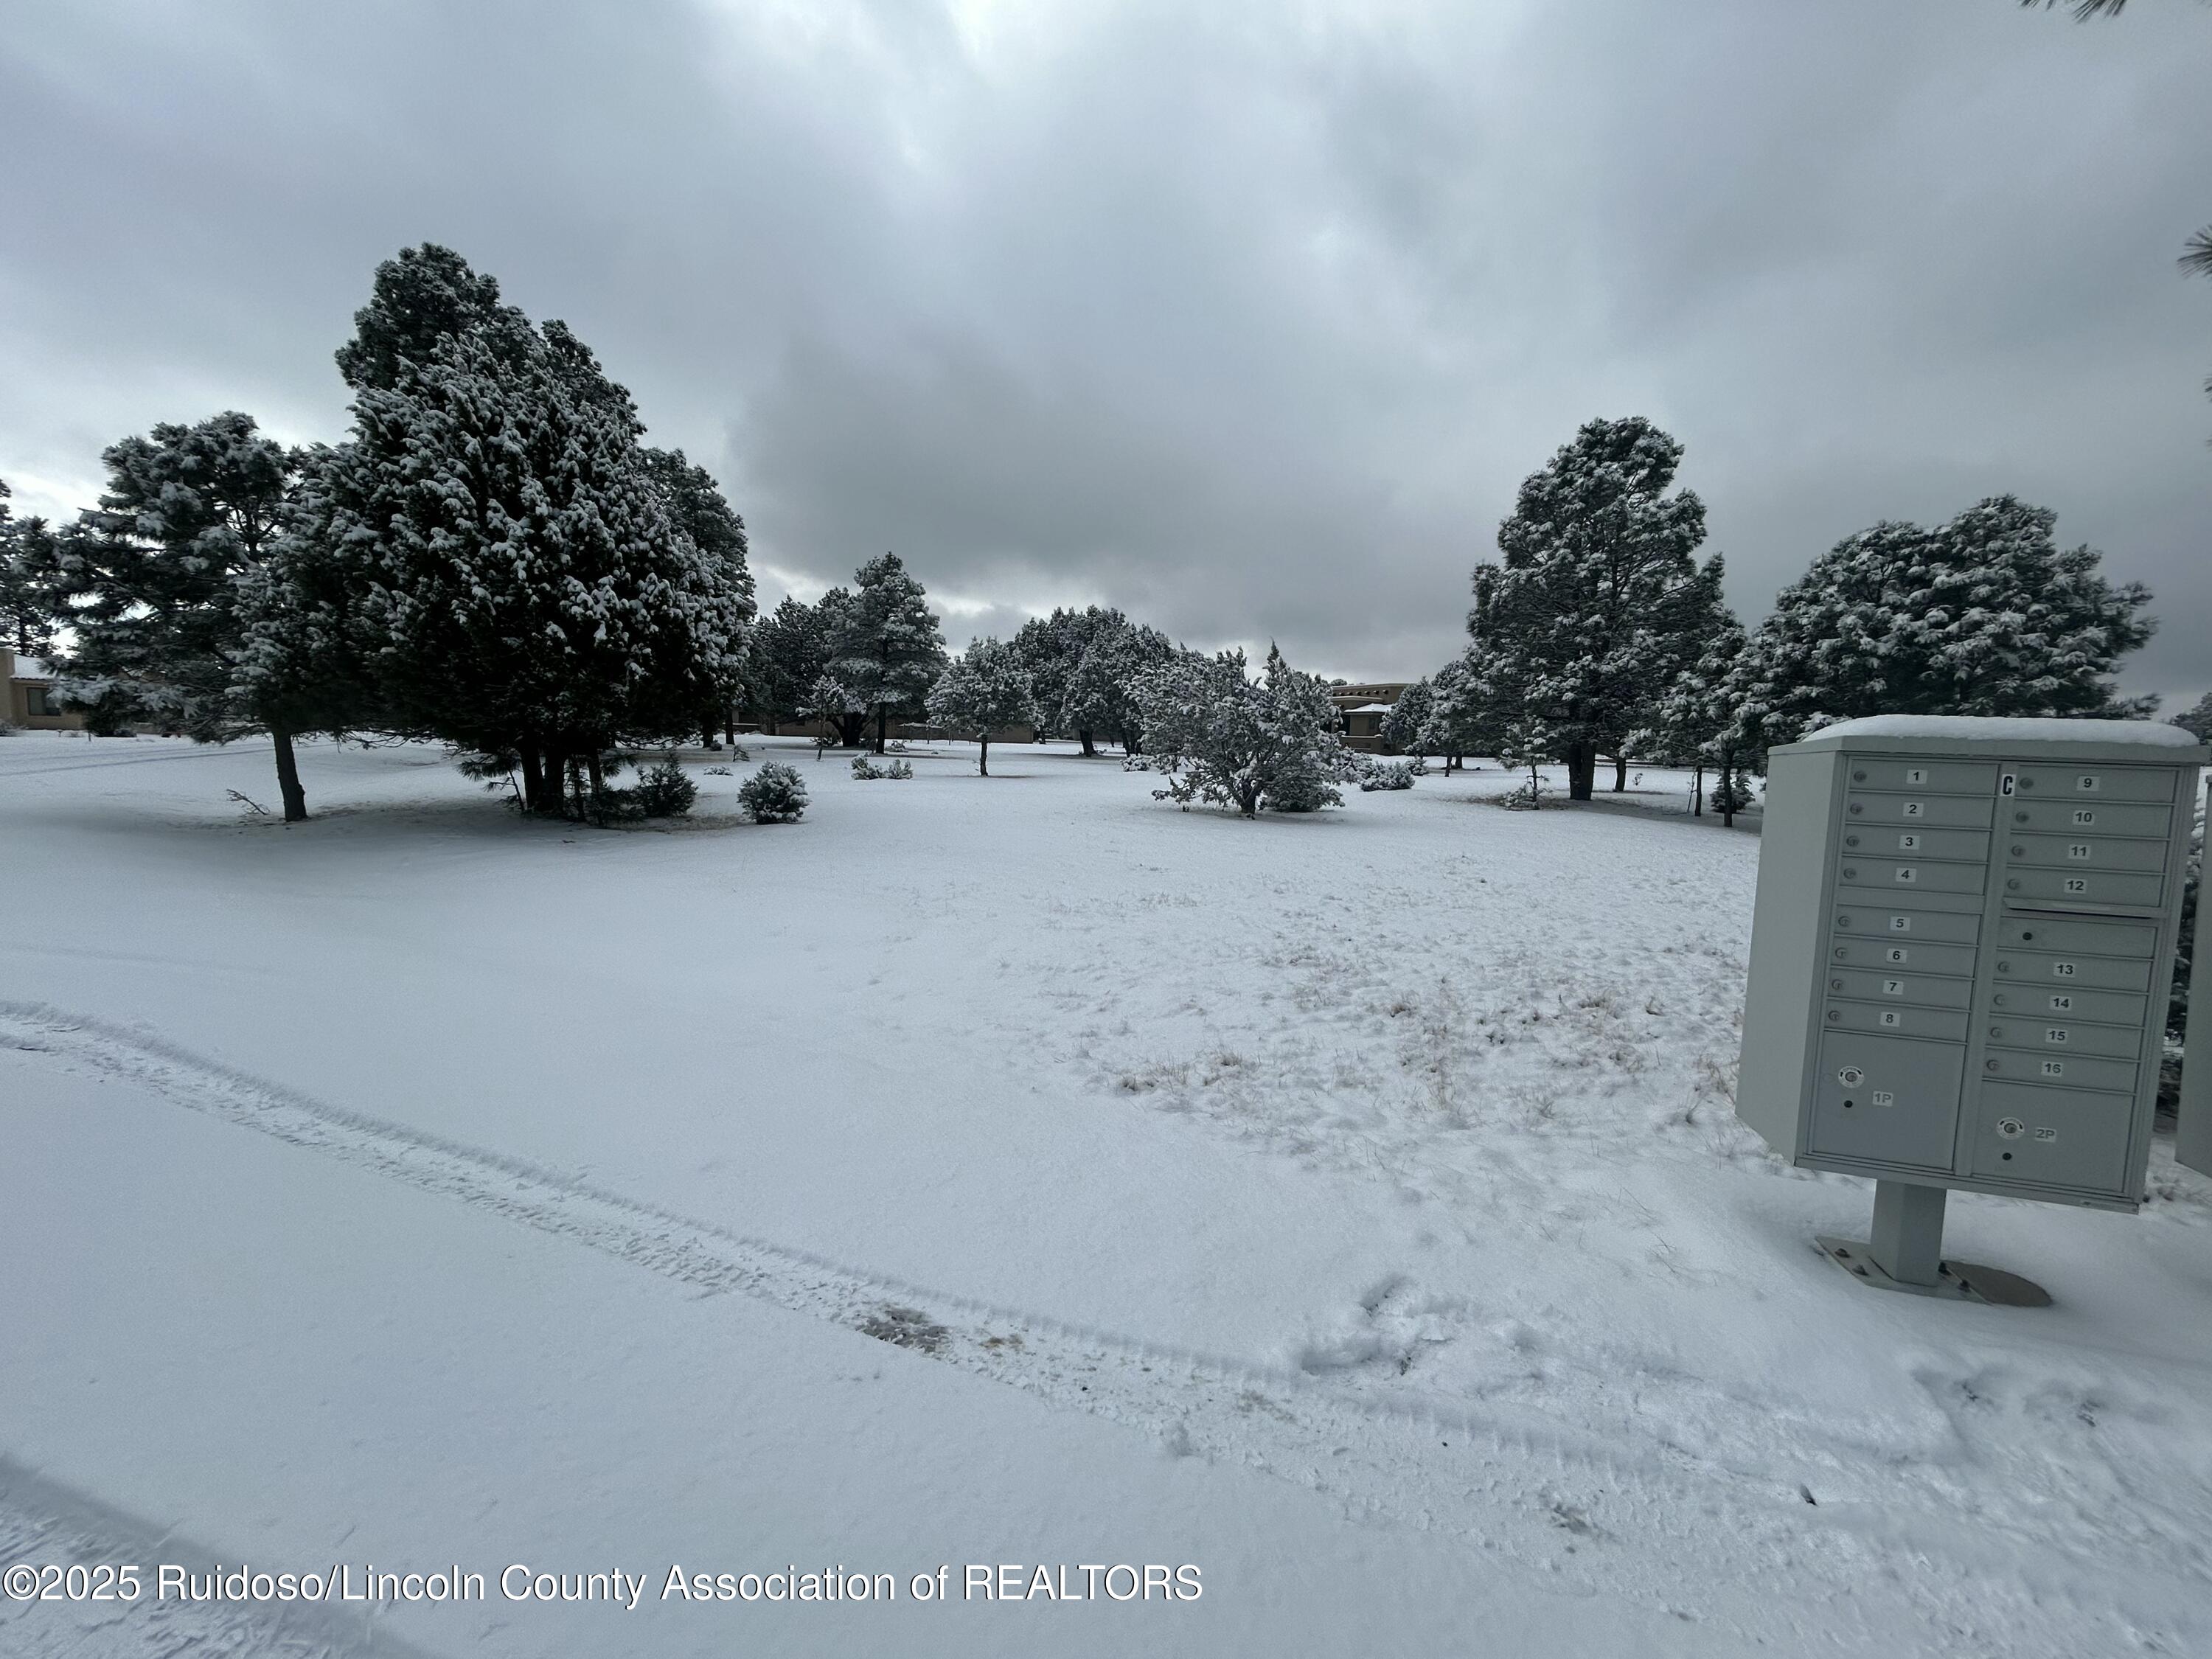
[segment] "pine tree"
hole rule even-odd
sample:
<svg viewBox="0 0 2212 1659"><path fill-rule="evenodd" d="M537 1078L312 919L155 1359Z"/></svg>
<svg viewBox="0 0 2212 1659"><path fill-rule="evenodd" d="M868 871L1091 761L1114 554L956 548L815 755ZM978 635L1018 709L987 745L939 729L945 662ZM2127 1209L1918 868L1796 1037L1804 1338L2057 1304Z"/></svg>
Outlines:
<svg viewBox="0 0 2212 1659"><path fill-rule="evenodd" d="M391 390L398 385L404 365L426 366L441 342L456 336L478 333L518 343L527 325L519 309L501 304L499 284L490 275L475 272L460 255L440 245L426 243L380 264L374 274L370 302L355 313L356 335L334 354L342 378L352 390Z"/></svg>
<svg viewBox="0 0 2212 1659"><path fill-rule="evenodd" d="M1126 754L1136 754L1143 744L1142 718L1135 692L1145 674L1172 659L1175 648L1166 636L1150 628L1129 623L1119 611L1102 611L1068 682L1057 723L1060 730L1078 732L1088 753L1096 737L1104 735L1121 744Z"/></svg>
<svg viewBox="0 0 2212 1659"><path fill-rule="evenodd" d="M532 810L566 811L572 773L601 787L601 758L613 745L686 737L738 685L753 595L742 561L702 548L672 512L671 484L643 457L635 409L571 333L554 324L539 330L504 307L487 320L438 338L423 361L392 349L397 370L389 387L363 382L355 400L356 438L328 458L315 554L358 600L352 614L382 715L401 731L434 734L469 751L515 757Z"/></svg>
<svg viewBox="0 0 2212 1659"><path fill-rule="evenodd" d="M248 653L245 595L278 542L300 458L259 434L251 416L231 410L191 426L164 424L110 447L102 455L110 477L100 503L53 539L37 574L75 641L58 663L64 702L84 709L88 730L110 732L147 723L204 742L224 742L258 729L271 734L285 820L304 819L307 807L293 750L296 717L283 702L240 681Z"/></svg>
<svg viewBox="0 0 2212 1659"><path fill-rule="evenodd" d="M2008 495L1988 499L1934 530L1889 520L1844 539L1777 597L1775 610L1753 636L1738 682L1736 738L1747 756L1834 721L1880 714L2014 716L2129 717L2149 712L2148 703L2120 698L2112 679L2121 659L2150 636L2149 592L2140 583L2112 584L2100 574L2099 556L2086 545L2062 551L2053 538L2055 514Z"/></svg>
<svg viewBox="0 0 2212 1659"><path fill-rule="evenodd" d="M1033 724L1038 719L1030 673L1015 647L993 638L975 640L961 655L951 661L927 696L927 705L929 719L957 732L972 734L979 743L979 775L988 776L988 752L993 732L1018 724Z"/></svg>
<svg viewBox="0 0 2212 1659"><path fill-rule="evenodd" d="M663 508L676 528L689 537L702 562L713 568L716 586L741 595L750 636L757 613L755 583L748 562L749 542L744 525L708 472L690 462L683 451L641 447L638 456L647 475L660 495ZM702 713L702 732L713 747L713 728L719 725L733 742L737 708L750 691L756 670L749 640L740 662L718 682L716 702Z"/></svg>
<svg viewBox="0 0 2212 1659"><path fill-rule="evenodd" d="M1483 683L1474 672L1473 647L1438 671L1431 678L1430 708L1414 742L1420 753L1437 755L1445 760L1447 775L1462 765L1467 756L1498 753L1504 737L1485 696Z"/></svg>
<svg viewBox="0 0 2212 1659"><path fill-rule="evenodd" d="M1717 765L1725 781L1736 775L1740 757L1730 739L1737 711L1735 695L1746 645L1746 633L1723 598L1723 560L1716 554L1682 596L1676 639L1702 641L1695 658L1677 668L1669 684L1653 706L1650 724L1630 737L1629 746L1656 763L1693 769L1692 814L1703 814L1705 772ZM1732 813L1733 793L1723 796L1723 805Z"/></svg>
<svg viewBox="0 0 2212 1659"><path fill-rule="evenodd" d="M1620 755L1627 733L1647 723L1650 704L1684 655L1669 624L1682 588L1696 576L1692 555L1704 537L1704 505L1692 491L1668 493L1683 452L1679 443L1641 417L1588 422L1547 466L1523 481L1515 511L1498 532L1503 562L1476 572L1477 607L1468 621L1478 657L1472 669L1496 715L1506 724L1551 732L1568 770L1571 799L1589 799L1599 753Z"/></svg>
<svg viewBox="0 0 2212 1659"><path fill-rule="evenodd" d="M920 708L945 666L946 658L938 617L927 608L925 590L891 552L860 568L849 605L834 619L829 671L860 696L874 719L874 752L884 752L891 714Z"/></svg>
<svg viewBox="0 0 2212 1659"><path fill-rule="evenodd" d="M1337 736L1335 710L1326 685L1314 676L1291 670L1278 650L1272 647L1264 673L1257 683L1249 678L1241 650L1212 657L1184 653L1146 676L1139 695L1154 768L1169 780L1154 798L1176 800L1186 807L1197 799L1233 807L1248 818L1261 809L1300 813L1342 802L1335 784L1354 775L1356 764Z"/></svg>
<svg viewBox="0 0 2212 1659"><path fill-rule="evenodd" d="M867 717L868 704L860 694L835 674L825 672L818 675L799 703L799 717L817 725L817 759L822 750L842 740L844 747L856 747L860 740L858 734Z"/></svg>
<svg viewBox="0 0 2212 1659"><path fill-rule="evenodd" d="M828 660L828 629L820 609L788 595L769 617L763 618L754 629L750 647L751 676L749 682L761 720L772 731L783 720L798 719L815 681L821 677Z"/></svg>
<svg viewBox="0 0 2212 1659"><path fill-rule="evenodd" d="M9 486L0 479L0 635L19 656L44 657L52 647L53 600L40 573L51 566L52 538L44 520L36 516L18 521L12 516Z"/></svg>
<svg viewBox="0 0 2212 1659"><path fill-rule="evenodd" d="M2187 730L2201 742L2212 742L2212 693L2206 693L2188 711L2172 717L2170 723Z"/></svg>
<svg viewBox="0 0 2212 1659"><path fill-rule="evenodd" d="M1406 688L1382 720L1380 734L1387 745L1400 751L1424 757L1428 751L1423 745L1429 721L1435 706L1435 690L1431 681L1425 677Z"/></svg>
<svg viewBox="0 0 2212 1659"><path fill-rule="evenodd" d="M1100 633L1128 625L1120 611L1093 605L1079 611L1056 607L1048 617L1035 618L1024 625L1012 642L1030 672L1037 702L1055 736L1076 736L1085 756L1094 756L1098 727L1068 724L1067 714L1086 715L1094 706L1088 696L1071 712L1068 696L1086 650Z"/></svg>

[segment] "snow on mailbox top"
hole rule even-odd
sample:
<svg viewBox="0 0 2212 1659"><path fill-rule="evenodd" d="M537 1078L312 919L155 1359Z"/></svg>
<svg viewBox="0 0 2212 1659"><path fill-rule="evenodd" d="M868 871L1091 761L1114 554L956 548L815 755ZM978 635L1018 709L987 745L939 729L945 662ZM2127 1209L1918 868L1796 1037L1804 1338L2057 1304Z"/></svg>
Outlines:
<svg viewBox="0 0 2212 1659"><path fill-rule="evenodd" d="M1872 739L1911 739L1926 742L1989 744L2014 748L2022 744L2090 743L2167 750L2198 750L2198 739L2185 728L2155 721L2051 718L1956 717L1898 714L1860 718L1826 726L1809 733L1791 747L1861 745Z"/></svg>

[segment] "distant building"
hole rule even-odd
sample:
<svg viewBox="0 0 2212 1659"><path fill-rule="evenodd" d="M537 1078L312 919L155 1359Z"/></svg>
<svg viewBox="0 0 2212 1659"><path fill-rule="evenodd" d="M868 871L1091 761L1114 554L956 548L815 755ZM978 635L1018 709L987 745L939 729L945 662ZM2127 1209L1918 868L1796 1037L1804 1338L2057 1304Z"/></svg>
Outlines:
<svg viewBox="0 0 2212 1659"><path fill-rule="evenodd" d="M1396 753L1382 738L1382 721L1412 683L1396 682L1340 685L1330 689L1330 696L1337 709L1346 746L1370 753Z"/></svg>
<svg viewBox="0 0 2212 1659"><path fill-rule="evenodd" d="M0 679L4 679L7 700L0 719L16 727L48 730L82 730L86 723L81 712L64 712L54 695L55 678L43 659L17 653L10 648L0 647Z"/></svg>

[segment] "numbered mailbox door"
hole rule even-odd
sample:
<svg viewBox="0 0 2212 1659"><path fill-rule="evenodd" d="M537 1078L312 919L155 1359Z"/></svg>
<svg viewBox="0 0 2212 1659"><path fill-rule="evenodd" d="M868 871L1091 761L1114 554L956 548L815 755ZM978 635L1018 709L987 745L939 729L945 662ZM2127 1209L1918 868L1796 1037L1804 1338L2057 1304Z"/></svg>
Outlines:
<svg viewBox="0 0 2212 1659"><path fill-rule="evenodd" d="M1821 1039L1808 1149L1816 1154L1948 1172L1952 1165L1964 1063L1964 1049L1954 1042L1921 1042L1845 1031L1831 1031Z"/></svg>

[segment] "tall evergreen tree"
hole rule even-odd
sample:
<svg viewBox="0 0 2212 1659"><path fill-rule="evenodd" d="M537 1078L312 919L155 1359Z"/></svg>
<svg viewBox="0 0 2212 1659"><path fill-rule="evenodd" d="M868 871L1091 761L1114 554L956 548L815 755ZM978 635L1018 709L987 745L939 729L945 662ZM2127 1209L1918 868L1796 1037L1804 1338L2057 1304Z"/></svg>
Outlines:
<svg viewBox="0 0 2212 1659"><path fill-rule="evenodd" d="M2139 583L2112 584L2100 572L2099 554L2085 545L2062 551L2054 540L2055 514L2008 495L1987 499L1934 530L1889 520L1844 539L1777 597L1775 610L1753 636L1736 685L1736 737L1747 755L1833 721L1876 714L2015 716L2128 717L2148 712L2146 702L2121 698L2112 679L2122 659L2150 637L2149 592Z"/></svg>
<svg viewBox="0 0 2212 1659"><path fill-rule="evenodd" d="M690 462L683 451L641 447L638 457L672 525L692 541L702 561L713 568L718 586L741 594L750 635L757 615L756 585L748 563L749 542L745 526L708 471ZM749 639L740 667L719 681L717 705L702 711L702 729L711 739L713 727L719 724L732 735L738 702L750 692L757 669Z"/></svg>
<svg viewBox="0 0 2212 1659"><path fill-rule="evenodd" d="M927 609L924 587L891 552L860 568L850 601L834 619L829 672L855 692L867 706L875 725L874 752L884 753L890 717L896 712L920 709L947 660L938 617Z"/></svg>
<svg viewBox="0 0 2212 1659"><path fill-rule="evenodd" d="M89 730L110 732L147 723L205 742L223 742L260 728L272 737L285 818L294 822L307 816L292 742L295 727L283 706L240 682L247 646L242 601L255 572L276 546L299 458L258 432L251 416L231 410L192 425L163 424L112 446L102 454L109 480L98 505L54 539L40 578L75 641L58 663L64 702L84 709Z"/></svg>
<svg viewBox="0 0 2212 1659"><path fill-rule="evenodd" d="M1435 704L1435 692L1431 681L1426 676L1407 686L1382 720L1380 734L1386 744L1401 752L1424 757L1428 751L1423 745L1425 733Z"/></svg>
<svg viewBox="0 0 2212 1659"><path fill-rule="evenodd" d="M1118 611L1103 611L1068 679L1057 723L1060 730L1078 732L1089 751L1097 737L1103 735L1121 744L1127 754L1138 752L1143 742L1142 714L1137 692L1145 675L1173 659L1174 647L1165 635L1149 627L1131 623Z"/></svg>
<svg viewBox="0 0 2212 1659"><path fill-rule="evenodd" d="M1038 718L1030 672L1013 646L988 637L975 641L948 665L927 696L927 705L930 720L955 732L974 736L979 743L979 775L988 776L988 752L993 732L1012 726L1034 723Z"/></svg>
<svg viewBox="0 0 2212 1659"><path fill-rule="evenodd" d="M772 729L784 720L799 719L814 682L822 675L828 660L828 628L819 608L787 595L774 611L762 619L755 629L750 647L751 673L749 682L760 719Z"/></svg>
<svg viewBox="0 0 2212 1659"><path fill-rule="evenodd" d="M1475 653L1472 647L1431 677L1430 708L1414 743L1420 752L1443 757L1447 774L1461 766L1468 755L1497 754L1504 735L1486 696L1483 683L1474 671Z"/></svg>
<svg viewBox="0 0 2212 1659"><path fill-rule="evenodd" d="M1627 733L1647 722L1650 704L1680 663L1682 646L1670 619L1680 610L1682 589L1697 575L1692 555L1704 537L1704 504L1688 489L1669 493L1683 451L1679 442L1640 417L1588 422L1544 468L1523 481L1515 512L1498 529L1502 563L1477 570L1477 605L1468 622L1476 647L1475 676L1503 722L1521 730L1535 724L1553 734L1568 770L1571 799L1589 799L1599 753L1620 755Z"/></svg>
<svg viewBox="0 0 2212 1659"><path fill-rule="evenodd" d="M517 762L533 810L563 811L565 774L597 769L611 745L685 737L737 692L753 593L741 559L703 550L683 524L665 468L658 477L637 442L641 428L629 400L565 328L539 329L503 307L459 331L440 336L422 361L392 347L397 370L389 387L364 376L355 402L356 434L324 467L320 556L361 599L354 614L382 715L403 731L431 733L474 752ZM386 360L365 347L354 362Z"/></svg>
<svg viewBox="0 0 2212 1659"><path fill-rule="evenodd" d="M1703 813L1705 775L1709 768L1719 767L1727 788L1721 798L1724 812L1732 823L1735 781L1742 759L1731 739L1736 713L1736 690L1746 647L1746 633L1723 597L1723 560L1717 554L1708 562L1682 599L1681 637L1703 641L1694 659L1680 665L1653 708L1650 724L1629 739L1635 750L1664 764L1690 768L1693 772L1692 812Z"/></svg>
<svg viewBox="0 0 2212 1659"><path fill-rule="evenodd" d="M52 568L52 538L45 520L35 516L20 521L12 516L9 486L0 479L0 635L20 656L44 657L52 647L53 599L40 572Z"/></svg>
<svg viewBox="0 0 2212 1659"><path fill-rule="evenodd" d="M1031 619L1018 632L1012 642L1030 672L1037 702L1055 736L1076 736L1085 756L1094 755L1098 727L1067 724L1063 717L1070 712L1068 695L1085 652L1099 633L1128 624L1120 611L1093 605L1080 611L1056 607L1048 617ZM1096 705L1087 696L1071 712L1082 716Z"/></svg>

